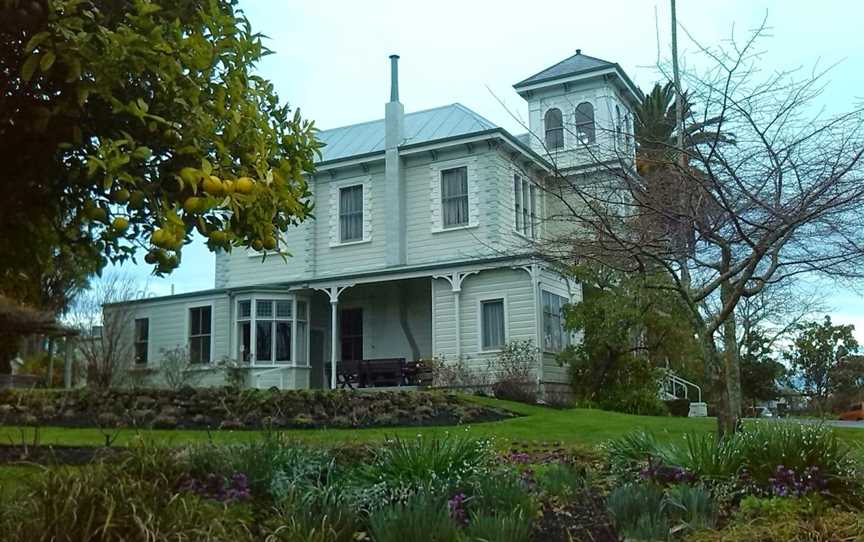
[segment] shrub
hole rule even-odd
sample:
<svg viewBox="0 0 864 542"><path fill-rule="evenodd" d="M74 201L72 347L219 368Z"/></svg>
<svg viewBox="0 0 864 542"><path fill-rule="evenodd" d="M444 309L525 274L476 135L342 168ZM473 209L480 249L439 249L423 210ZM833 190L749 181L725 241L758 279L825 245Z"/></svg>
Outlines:
<svg viewBox="0 0 864 542"><path fill-rule="evenodd" d="M632 484L618 487L611 492L607 499L607 506L619 533L628 539L643 540L665 540L670 532L664 512L664 494L661 489L651 484Z"/></svg>
<svg viewBox="0 0 864 542"><path fill-rule="evenodd" d="M301 502L283 502L264 517L262 529L268 542L351 542L358 540L357 534L363 530L358 516L350 509L340 504L322 506L321 501L311 506L308 501Z"/></svg>
<svg viewBox="0 0 864 542"><path fill-rule="evenodd" d="M736 518L732 523L721 530L704 530L693 533L685 539L689 542L732 542L747 541L770 542L848 542L854 540L861 540L864 535L864 523L857 514L836 508L828 508L818 514L803 514L795 510L746 519ZM780 500L794 502L791 498Z"/></svg>
<svg viewBox="0 0 864 542"><path fill-rule="evenodd" d="M538 391L532 368L537 365L538 351L531 340L507 342L493 362L491 368L496 375L496 379L492 387L495 397L500 399L509 400L532 404L537 401Z"/></svg>
<svg viewBox="0 0 864 542"><path fill-rule="evenodd" d="M690 410L690 399L680 398L679 399L667 400L663 401L670 415L678 417L688 417Z"/></svg>
<svg viewBox="0 0 864 542"><path fill-rule="evenodd" d="M507 468L493 471L478 479L472 488L472 498L469 504L471 511L483 515L507 515L521 512L529 519L537 513L537 505L524 478L516 470Z"/></svg>
<svg viewBox="0 0 864 542"><path fill-rule="evenodd" d="M564 497L571 496L585 489L587 485L585 471L568 464L555 463L547 466L538 472L536 478L539 489L544 493L551 496Z"/></svg>
<svg viewBox="0 0 864 542"><path fill-rule="evenodd" d="M425 492L421 492L413 495L403 502L392 503L373 512L369 519L370 530L373 538L376 542L401 542L417 540L432 542L455 542L459 540L459 531L455 522L450 518L447 506L441 497Z"/></svg>
<svg viewBox="0 0 864 542"><path fill-rule="evenodd" d="M710 492L702 486L679 485L668 489L664 509L667 515L678 530L682 527L692 530L696 530L714 527L718 512L716 504Z"/></svg>
<svg viewBox="0 0 864 542"><path fill-rule="evenodd" d="M132 458L117 464L96 464L72 469L55 467L29 480L28 488L20 494L14 502L5 503L0 514L0 529L5 540L41 540L64 541L99 540L203 540L239 542L253 539L247 527L252 519L247 508L240 506L226 507L222 504L190 494L178 494L174 487L177 470L167 452L145 449L134 451Z"/></svg>
<svg viewBox="0 0 864 542"><path fill-rule="evenodd" d="M492 515L472 513L464 531L465 535L464 540L482 542L488 541L503 542L527 542L531 540L532 526L531 516L522 510L518 510L511 514L505 515Z"/></svg>
<svg viewBox="0 0 864 542"><path fill-rule="evenodd" d="M490 442L458 436L448 435L440 438L426 438L419 436L415 439L390 439L376 451L373 461L356 473L360 481L374 486L367 493L368 497L382 498L387 502L403 500L422 489L434 493L448 493L487 474L495 456Z"/></svg>

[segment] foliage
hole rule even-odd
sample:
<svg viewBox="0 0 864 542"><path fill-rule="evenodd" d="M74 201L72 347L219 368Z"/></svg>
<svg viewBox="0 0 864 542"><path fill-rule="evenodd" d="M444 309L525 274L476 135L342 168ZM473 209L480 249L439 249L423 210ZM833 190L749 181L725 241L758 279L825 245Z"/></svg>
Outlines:
<svg viewBox="0 0 864 542"><path fill-rule="evenodd" d="M690 408L690 400L685 398L678 398L680 399L666 400L663 401L671 416L685 417L689 416Z"/></svg>
<svg viewBox="0 0 864 542"><path fill-rule="evenodd" d="M369 519L371 533L375 542L403 542L407 540L425 540L431 542L454 542L459 540L459 532L456 525L449 516L447 507L440 496L432 493L420 492L409 497L403 502L397 502L384 506L373 512Z"/></svg>
<svg viewBox="0 0 864 542"><path fill-rule="evenodd" d="M178 472L169 452L150 447L136 448L131 458L118 464L102 463L76 468L52 468L29 480L25 490L12 502L5 503L0 512L0 524L5 540L50 540L63 541L96 540L188 540L193 539L232 542L250 539L247 527L249 518L244 508L226 508L221 504L192 495L175 493L174 480Z"/></svg>
<svg viewBox="0 0 864 542"><path fill-rule="evenodd" d="M472 482L488 474L494 457L490 441L478 440L459 435L449 435L444 438L426 438L419 436L413 439L392 438L376 451L372 461L357 473L360 479L373 486L378 494L374 497L387 502L403 501L420 490L435 493L447 493Z"/></svg>
<svg viewBox="0 0 864 542"><path fill-rule="evenodd" d="M751 329L743 338L739 356L741 375L742 394L744 401L754 404L758 401L765 401L775 399L779 396L780 390L778 383L786 374L786 367L772 357L771 341L762 329Z"/></svg>
<svg viewBox="0 0 864 542"><path fill-rule="evenodd" d="M580 491L586 489L588 483L584 469L580 469L572 465L561 463L554 463L538 471L536 477L536 483L541 492L548 495L560 497L566 497L574 495Z"/></svg>
<svg viewBox="0 0 864 542"><path fill-rule="evenodd" d="M358 533L362 533L362 527L357 516L350 510L341 505L328 508L313 507L292 503L283 503L274 508L263 520L262 530L266 533L266 541L271 542L351 542L358 540Z"/></svg>
<svg viewBox="0 0 864 542"><path fill-rule="evenodd" d="M2 203L0 228L5 232L0 254L21 253L47 239L50 244L114 262L130 258L140 237L151 243L146 260L159 272L169 272L178 265L182 246L197 228L213 250L245 245L259 251L277 249L283 231L309 214L308 190L302 174L312 171L317 144L312 124L280 104L271 83L252 73L254 65L269 52L232 1L155 3L143 0L127 5L75 0L47 0L39 2L41 14L20 24L0 25L0 71L12 75L9 90L0 97L3 161L19 180ZM6 2L1 19L15 11L14 3ZM3 257L8 264L27 259ZM58 234L45 237L45 230L56 230Z"/></svg>
<svg viewBox="0 0 864 542"><path fill-rule="evenodd" d="M786 354L786 359L797 372L806 390L812 393L820 403L839 387L837 368L844 357L857 351L858 343L854 336L854 325L834 325L827 314L822 323L810 322L799 325L797 334L790 349Z"/></svg>
<svg viewBox="0 0 864 542"><path fill-rule="evenodd" d="M489 370L470 366L467 360L461 357L453 361L447 360L445 356L440 356L426 362L430 366L432 373L432 387L437 388L444 388L461 389L467 391L483 390L491 384Z"/></svg>
<svg viewBox="0 0 864 542"><path fill-rule="evenodd" d="M495 381L492 387L495 398L517 401L531 404L536 402L538 393L535 376L532 369L537 363L539 351L530 339L510 341L505 344L494 360L492 367L495 374Z"/></svg>
<svg viewBox="0 0 864 542"><path fill-rule="evenodd" d="M166 386L171 390L176 391L187 386L193 386L200 380L201 376L200 372L196 371L196 367L190 362L188 348L184 346L178 345L171 349L160 349L159 372Z"/></svg>
<svg viewBox="0 0 864 542"><path fill-rule="evenodd" d="M735 542L749 540L764 542L844 542L861 539L864 534L864 525L859 514L836 507L826 507L823 502L809 498L791 499L785 498L758 499L751 497L747 497L741 501L741 508L729 524L721 530L701 530L686 537L687 542Z"/></svg>
<svg viewBox="0 0 864 542"><path fill-rule="evenodd" d="M488 515L475 513L471 513L465 532L464 538L465 542L484 542L488 541L505 542L527 542L531 540L532 530L532 524L529 514L520 509L506 515Z"/></svg>
<svg viewBox="0 0 864 542"><path fill-rule="evenodd" d="M491 470L484 476L476 478L470 486L471 498L469 507L472 512L492 516L505 516L521 512L529 519L537 513L537 505L530 491L528 480L518 472L511 468Z"/></svg>
<svg viewBox="0 0 864 542"><path fill-rule="evenodd" d="M604 408L632 413L656 415L664 413L665 409L658 396L661 374L658 368L669 362L676 367L698 357L698 349L693 339L690 325L680 302L662 290L668 279L662 276L641 277L612 272L604 272L585 267L575 270L585 289L583 300L566 310L567 329L584 332L583 341L558 356L562 362L569 365L572 386L578 400L593 402Z"/></svg>
<svg viewBox="0 0 864 542"><path fill-rule="evenodd" d="M50 372L51 376L51 381L48 387L62 387L63 383L63 359L52 355L47 352L39 352L31 355L24 359L22 364L18 367L18 373L22 374L39 376L47 384ZM51 366L53 362L53 369Z"/></svg>
<svg viewBox="0 0 864 542"><path fill-rule="evenodd" d="M749 424L735 434L719 439L713 434L687 435L677 443L661 443L650 434L636 432L606 444L610 464L617 473L633 472L646 463L680 467L701 479L733 481L750 493L765 494L800 494L812 491L828 491L838 494L854 491L857 486L855 471L848 447L841 443L834 432L826 426L781 422L760 422Z"/></svg>
<svg viewBox="0 0 864 542"><path fill-rule="evenodd" d="M703 486L677 485L667 490L665 510L674 526L679 528L683 527L689 530L697 530L714 527L718 513L718 508L710 492Z"/></svg>
<svg viewBox="0 0 864 542"><path fill-rule="evenodd" d="M215 364L225 373L225 385L238 390L246 388L248 384L249 364L235 359L224 358Z"/></svg>
<svg viewBox="0 0 864 542"><path fill-rule="evenodd" d="M628 539L641 540L666 540L669 532L669 527L663 512L664 494L661 489L651 484L633 484L619 486L610 493L607 499L607 506L612 516L619 533Z"/></svg>

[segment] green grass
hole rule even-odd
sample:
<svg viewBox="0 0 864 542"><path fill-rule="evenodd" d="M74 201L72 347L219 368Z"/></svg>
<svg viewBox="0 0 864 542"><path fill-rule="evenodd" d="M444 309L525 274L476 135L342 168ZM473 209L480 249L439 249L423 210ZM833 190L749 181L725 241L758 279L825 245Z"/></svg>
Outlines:
<svg viewBox="0 0 864 542"><path fill-rule="evenodd" d="M639 416L589 409L567 409L563 410L470 396L471 401L506 408L523 415L509 420L459 426L350 429L296 429L279 431L291 437L311 443L332 444L348 442L368 442L394 436L405 437L439 435L448 432L462 432L475 437L493 437L502 448L512 441L560 442L566 445L591 447L634 430L641 429L655 433L662 440L673 439L688 433L714 431L717 423L713 418L691 418ZM124 429L118 432L114 445L126 445L137 436L143 434L162 445L171 446L211 440L222 443L241 442L257 437L260 431L150 430ZM103 445L105 440L104 433L96 428L41 427L40 432L40 444L91 445ZM32 443L33 428L0 427L0 443L19 443L23 435ZM864 445L864 429L836 428L837 434L844 440L856 447Z"/></svg>

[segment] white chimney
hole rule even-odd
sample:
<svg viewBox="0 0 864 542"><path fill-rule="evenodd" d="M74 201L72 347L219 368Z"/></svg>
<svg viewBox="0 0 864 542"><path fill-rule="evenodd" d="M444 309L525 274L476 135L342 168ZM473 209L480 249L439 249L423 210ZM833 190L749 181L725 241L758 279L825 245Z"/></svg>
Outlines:
<svg viewBox="0 0 864 542"><path fill-rule="evenodd" d="M398 63L399 55L390 55L391 79L390 100L385 106L385 169L384 190L385 232L385 261L388 266L397 266L406 264L405 247L405 190L401 159L398 148L404 141L404 107L399 100L398 77Z"/></svg>

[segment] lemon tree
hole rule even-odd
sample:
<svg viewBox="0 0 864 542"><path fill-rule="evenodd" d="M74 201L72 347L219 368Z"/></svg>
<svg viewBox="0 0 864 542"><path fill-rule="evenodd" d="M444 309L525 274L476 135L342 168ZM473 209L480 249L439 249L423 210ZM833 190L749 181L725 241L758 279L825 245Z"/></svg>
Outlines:
<svg viewBox="0 0 864 542"><path fill-rule="evenodd" d="M268 51L241 11L230 0L133 0L114 2L79 0L0 0L0 147L4 193L0 201L0 257L6 276L15 271L14 253L47 246L44 256L63 247L100 266L142 255L159 274L171 272L180 262L183 247L197 229L213 251L243 247L261 251L280 250L280 232L310 216L311 206L305 176L312 171L319 146L312 123L279 101L271 83L254 73L253 67Z"/></svg>

